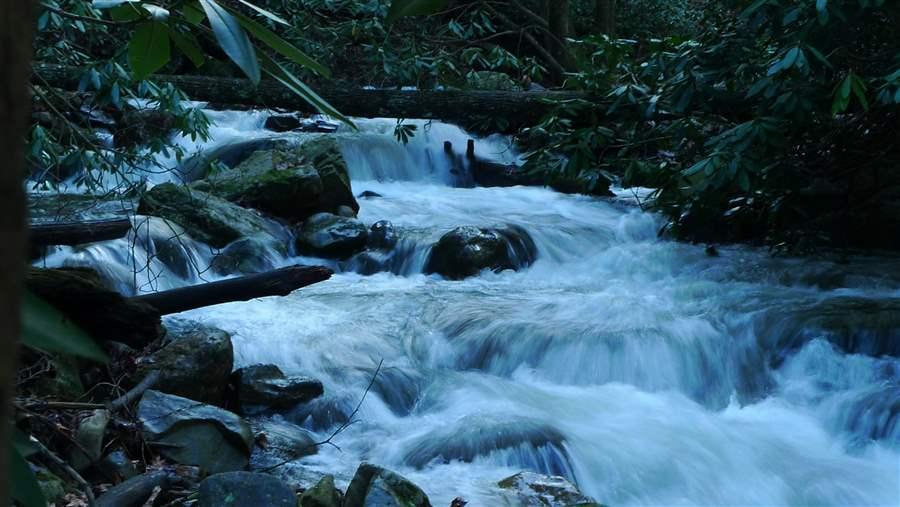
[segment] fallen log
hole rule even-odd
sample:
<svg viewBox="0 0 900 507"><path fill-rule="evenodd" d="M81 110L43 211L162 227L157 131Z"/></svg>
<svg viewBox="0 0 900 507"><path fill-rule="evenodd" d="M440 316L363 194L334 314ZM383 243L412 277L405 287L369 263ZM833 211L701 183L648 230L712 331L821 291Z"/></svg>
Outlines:
<svg viewBox="0 0 900 507"><path fill-rule="evenodd" d="M267 272L148 294L129 298L131 302L148 305L157 309L161 315L166 315L229 302L242 301L269 296L285 296L297 289L329 279L333 273L330 269L318 266L302 266L296 265Z"/></svg>
<svg viewBox="0 0 900 507"><path fill-rule="evenodd" d="M481 117L503 118L511 127L533 125L554 108L554 101L579 100L599 101L583 92L557 91L531 91L527 92L505 91L422 90L410 91L383 89L359 89L328 84L319 84L313 87L316 92L344 115L371 118L381 117L431 119L462 123ZM276 107L307 113L316 113L315 109L303 99L276 82L264 80L255 86L247 79L177 75L154 75L149 78L159 83L171 83L183 91L193 100L252 105L264 108ZM47 64L34 64L36 84L45 84L65 90L77 90L82 72L80 68Z"/></svg>
<svg viewBox="0 0 900 507"><path fill-rule="evenodd" d="M128 218L117 219L74 222L46 223L31 223L29 231L30 244L35 247L40 247L54 245L74 245L121 238L126 235L132 226L131 222Z"/></svg>

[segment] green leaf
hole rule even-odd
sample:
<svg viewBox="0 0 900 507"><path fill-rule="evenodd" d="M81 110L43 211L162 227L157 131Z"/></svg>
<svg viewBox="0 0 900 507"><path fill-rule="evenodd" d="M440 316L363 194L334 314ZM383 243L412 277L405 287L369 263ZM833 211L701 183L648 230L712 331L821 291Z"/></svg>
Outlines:
<svg viewBox="0 0 900 507"><path fill-rule="evenodd" d="M139 8L133 3L129 2L112 8L109 11L110 16L114 21L127 22L135 21L144 17L148 14L148 11Z"/></svg>
<svg viewBox="0 0 900 507"><path fill-rule="evenodd" d="M287 21L271 12L257 6L245 0L238 0L239 2L252 9L258 13L278 23L288 26L291 26Z"/></svg>
<svg viewBox="0 0 900 507"><path fill-rule="evenodd" d="M239 13L229 9L229 10L243 27L255 37L277 52L296 63L315 72L324 77L331 77L329 69L317 62L312 58L265 27L253 20Z"/></svg>
<svg viewBox="0 0 900 507"><path fill-rule="evenodd" d="M100 362L107 362L107 357L101 348L86 334L53 306L27 290L23 298L22 311L22 340L24 345L47 352L57 352L76 356Z"/></svg>
<svg viewBox="0 0 900 507"><path fill-rule="evenodd" d="M169 62L171 55L168 30L167 25L156 21L150 21L139 24L136 29L128 46L128 61L136 79L141 80L163 67Z"/></svg>
<svg viewBox="0 0 900 507"><path fill-rule="evenodd" d="M332 117L341 121L355 129L356 125L326 101L316 94L313 90L282 66L263 53L262 57L264 64L265 72L287 88L305 100L316 108L321 113Z"/></svg>
<svg viewBox="0 0 900 507"><path fill-rule="evenodd" d="M169 34L172 41L181 52L190 59L194 66L198 68L202 66L206 60L206 55L200 47L192 33L181 33L174 30L170 30Z"/></svg>
<svg viewBox="0 0 900 507"><path fill-rule="evenodd" d="M437 12L445 8L447 4L447 0L392 0L390 8L386 18L387 23L391 23L404 16L427 15Z"/></svg>
<svg viewBox="0 0 900 507"><path fill-rule="evenodd" d="M184 5L181 12L186 21L190 24L198 27L200 24L206 17L204 12L197 2L192 2Z"/></svg>
<svg viewBox="0 0 900 507"><path fill-rule="evenodd" d="M828 0L816 0L816 7L819 23L822 25L826 25L829 19L828 4Z"/></svg>
<svg viewBox="0 0 900 507"><path fill-rule="evenodd" d="M92 8L100 10L105 9L113 8L128 3L138 3L140 0L92 0Z"/></svg>
<svg viewBox="0 0 900 507"><path fill-rule="evenodd" d="M200 0L201 5L209 21L219 45L230 59L235 62L254 84L258 84L260 77L260 69L255 50L246 33L235 18L226 10L213 0Z"/></svg>
<svg viewBox="0 0 900 507"><path fill-rule="evenodd" d="M9 449L10 454L9 475L9 481L12 498L24 507L47 507L47 502L42 492L35 476L27 462L16 446L10 444Z"/></svg>

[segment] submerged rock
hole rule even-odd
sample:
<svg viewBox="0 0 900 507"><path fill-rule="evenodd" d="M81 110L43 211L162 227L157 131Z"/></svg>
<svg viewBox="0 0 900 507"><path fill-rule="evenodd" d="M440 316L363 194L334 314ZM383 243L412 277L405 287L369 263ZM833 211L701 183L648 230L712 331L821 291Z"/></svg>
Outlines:
<svg viewBox="0 0 900 507"><path fill-rule="evenodd" d="M197 500L197 507L221 507L225 506L242 507L260 506L273 507L297 507L297 497L294 491L288 485L272 475L248 472L230 472L213 475L204 480L200 485Z"/></svg>
<svg viewBox="0 0 900 507"><path fill-rule="evenodd" d="M369 230L368 235L367 247L371 249L382 250L389 250L396 246L399 239L398 235L392 223L386 220L381 220L372 225Z"/></svg>
<svg viewBox="0 0 900 507"><path fill-rule="evenodd" d="M368 190L362 192L356 197L363 199L371 199L384 197L382 195L376 192Z"/></svg>
<svg viewBox="0 0 900 507"><path fill-rule="evenodd" d="M348 507L430 507L431 505L427 496L419 487L398 474L374 465L363 463L358 468L355 475L347 489L343 506Z"/></svg>
<svg viewBox="0 0 900 507"><path fill-rule="evenodd" d="M153 370L160 371L160 378L154 388L160 391L207 403L220 404L224 402L227 387L233 366L233 348L230 334L222 330L189 321L170 321L167 326L169 343L159 350L136 361L135 381L139 381Z"/></svg>
<svg viewBox="0 0 900 507"><path fill-rule="evenodd" d="M315 437L313 433L294 424L283 420L272 419L256 420L251 425L256 437L256 445L250 460L254 467L260 465L264 468L265 464L275 459L279 461L286 460L292 460L311 455L316 454L318 450Z"/></svg>
<svg viewBox="0 0 900 507"><path fill-rule="evenodd" d="M143 396L138 406L138 418L142 424L144 437L152 446L156 444L161 455L178 463L197 466L211 474L244 469L248 463L254 437L248 423L234 413L189 399L149 389Z"/></svg>
<svg viewBox="0 0 900 507"><path fill-rule="evenodd" d="M362 223L355 219L324 213L318 213L307 220L297 232L297 248L301 253L330 258L346 258L363 249L367 243L368 230Z"/></svg>
<svg viewBox="0 0 900 507"><path fill-rule="evenodd" d="M289 408L295 405L309 401L322 395L324 391L322 383L310 377L298 376L287 376L274 364L248 366L237 370L234 375L236 380L238 398L242 411L249 414L260 413L270 409Z"/></svg>
<svg viewBox="0 0 900 507"><path fill-rule="evenodd" d="M537 249L529 234L521 227L511 225L500 228L482 228L470 226L459 227L445 234L433 248L426 263L425 272L439 274L449 279L458 280L473 276L485 269L500 271L507 269L517 270L531 265L537 257Z"/></svg>
<svg viewBox="0 0 900 507"><path fill-rule="evenodd" d="M333 475L325 475L315 486L309 489L302 494L299 499L299 507L342 507L343 498L340 492L335 486Z"/></svg>
<svg viewBox="0 0 900 507"><path fill-rule="evenodd" d="M275 257L265 242L255 238L244 238L231 243L215 255L210 264L210 268L218 274L224 275L237 273L244 274L250 274L266 272L276 268Z"/></svg>
<svg viewBox="0 0 900 507"><path fill-rule="evenodd" d="M582 494L575 485L562 477L542 475L531 472L522 472L500 481L498 485L503 492L503 498L507 506L528 507L603 507L594 500Z"/></svg>
<svg viewBox="0 0 900 507"><path fill-rule="evenodd" d="M210 194L171 183L166 183L156 186L141 197L139 213L163 218L176 223L185 229L192 238L217 248L222 248L233 241L249 237L261 237L273 241L277 241L272 228L262 217L252 211Z"/></svg>

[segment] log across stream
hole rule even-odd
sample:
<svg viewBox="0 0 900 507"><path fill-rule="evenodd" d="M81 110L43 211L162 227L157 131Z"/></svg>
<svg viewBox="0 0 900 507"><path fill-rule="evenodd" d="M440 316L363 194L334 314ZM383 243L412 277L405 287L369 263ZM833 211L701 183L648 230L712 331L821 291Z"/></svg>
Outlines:
<svg viewBox="0 0 900 507"><path fill-rule="evenodd" d="M353 423L334 440L340 449L327 447L284 468L285 474L333 473L343 488L361 461L375 462L405 475L429 494L433 505L448 505L458 495L474 505L498 505L496 482L522 469L569 477L585 493L608 505L897 505L900 500L900 423L897 412L900 362L888 346L900 337L900 265L891 258L854 259L851 266L825 260L773 258L765 251L740 246L720 247L718 257L707 256L703 247L658 238L662 219L635 206L633 191L616 190L617 197L598 199L532 187L472 188L443 155L443 141L464 147L469 135L447 124L423 124L407 147L392 140L393 120L360 120L361 132L341 139L355 194L361 194L359 218L367 225L389 219L399 234L391 270L362 275L362 265L287 253L281 264L322 264L336 271L330 279L289 295L199 308L178 315L222 328L233 335L236 367L271 362L290 375L309 375L324 382L324 397L281 415L325 438L351 413L383 359L382 370ZM507 223L525 229L536 245L537 261L521 271L485 272L458 282L422 273L431 246L446 232L461 225L490 226ZM134 267L148 263L140 249L121 239L56 251L50 262L95 266L124 286L134 287ZM261 135L263 118L249 113L217 113L213 143ZM504 138L476 139L476 153L501 165L516 160ZM200 282L153 263L154 282L162 289ZM147 290L148 282L139 279L137 290Z"/></svg>

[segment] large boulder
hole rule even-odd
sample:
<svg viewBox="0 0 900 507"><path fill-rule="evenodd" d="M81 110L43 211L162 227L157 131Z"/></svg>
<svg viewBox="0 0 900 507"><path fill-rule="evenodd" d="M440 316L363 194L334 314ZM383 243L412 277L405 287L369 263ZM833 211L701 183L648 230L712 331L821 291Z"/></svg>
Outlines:
<svg viewBox="0 0 900 507"><path fill-rule="evenodd" d="M136 380L140 380L153 370L160 371L160 378L154 387L160 391L215 405L223 403L233 366L233 348L230 335L225 331L194 322L173 320L167 323L169 343L159 350L137 361L135 376Z"/></svg>
<svg viewBox="0 0 900 507"><path fill-rule="evenodd" d="M213 475L204 480L200 485L197 500L197 507L221 507L225 506L242 507L260 506L273 507L296 507L298 500L294 491L286 483L271 475L261 473L243 472L231 472Z"/></svg>
<svg viewBox="0 0 900 507"><path fill-rule="evenodd" d="M346 205L358 213L359 207L352 191L348 167L337 140L330 136L319 136L296 147L293 152L303 161L310 163L317 170L323 185L323 191L320 201L319 210L324 211L336 212L341 205Z"/></svg>
<svg viewBox="0 0 900 507"><path fill-rule="evenodd" d="M575 485L562 477L542 475L531 472L521 472L500 481L498 485L501 490L504 503L509 506L524 507L603 507L593 499L582 494Z"/></svg>
<svg viewBox="0 0 900 507"><path fill-rule="evenodd" d="M157 446L160 454L180 464L197 466L211 474L245 469L248 464L253 442L253 435L249 424L234 413L189 399L148 389L144 394L138 406L138 418L142 425L144 438Z"/></svg>
<svg viewBox="0 0 900 507"><path fill-rule="evenodd" d="M499 271L510 269L518 270L531 265L537 257L536 247L530 236L523 228L512 225L498 228L482 228L470 226L459 227L445 234L432 249L425 267L425 272L429 274L436 273L450 279L457 280L476 275L484 269Z"/></svg>
<svg viewBox="0 0 900 507"><path fill-rule="evenodd" d="M257 213L210 194L172 183L165 183L154 187L143 195L140 201L138 213L160 217L176 223L185 229L191 237L216 248L222 248L233 241L248 237L261 237L277 243L278 231Z"/></svg>
<svg viewBox="0 0 900 507"><path fill-rule="evenodd" d="M342 507L343 500L340 492L335 486L333 475L325 475L315 486L305 491L299 498L299 507Z"/></svg>
<svg viewBox="0 0 900 507"><path fill-rule="evenodd" d="M209 150L204 151L184 161L177 170L183 181L192 182L208 177L213 164L227 168L235 167L257 151L288 147L291 143L286 139L274 136L241 140L226 143Z"/></svg>
<svg viewBox="0 0 900 507"><path fill-rule="evenodd" d="M353 218L339 216L328 213L318 213L307 219L297 232L297 248L300 253L330 258L346 258L366 247L368 231L364 224Z"/></svg>
<svg viewBox="0 0 900 507"><path fill-rule="evenodd" d="M260 364L239 369L234 374L237 389L238 399L242 412L249 414L256 414L272 409L289 408L295 405L309 401L322 395L324 391L322 383L312 378L303 376L286 376L277 366L269 364Z"/></svg>
<svg viewBox="0 0 900 507"><path fill-rule="evenodd" d="M363 462L358 468L355 475L347 489L343 506L348 507L431 507L430 501L427 496L419 487L400 475L383 468Z"/></svg>

